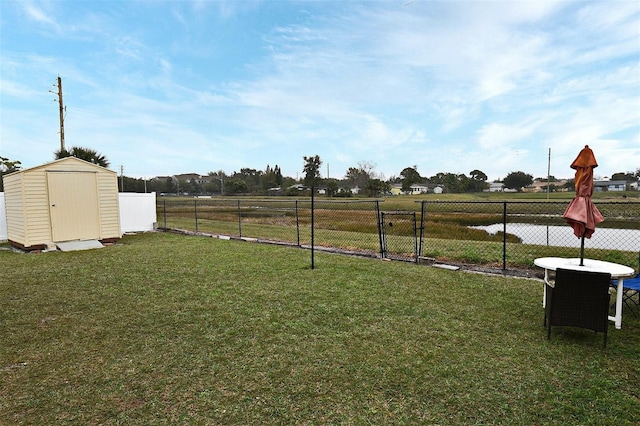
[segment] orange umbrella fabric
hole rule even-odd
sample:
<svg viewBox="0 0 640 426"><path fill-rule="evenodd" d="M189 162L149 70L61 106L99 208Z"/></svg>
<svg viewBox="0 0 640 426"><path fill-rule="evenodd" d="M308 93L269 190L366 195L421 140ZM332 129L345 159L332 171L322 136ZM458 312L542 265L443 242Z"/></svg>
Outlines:
<svg viewBox="0 0 640 426"><path fill-rule="evenodd" d="M593 151L586 144L570 167L576 170L575 175L575 187L576 195L565 210L563 217L568 224L572 227L576 236L590 238L594 232L597 224L603 222L604 218L592 201L593 187L593 169L598 166Z"/></svg>

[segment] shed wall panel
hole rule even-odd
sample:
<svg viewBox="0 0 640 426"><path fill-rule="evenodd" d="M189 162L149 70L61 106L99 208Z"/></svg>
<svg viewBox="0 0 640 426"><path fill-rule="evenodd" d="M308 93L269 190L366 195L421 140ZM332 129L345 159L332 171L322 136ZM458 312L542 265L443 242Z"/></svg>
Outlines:
<svg viewBox="0 0 640 426"><path fill-rule="evenodd" d="M101 235L101 239L114 238L120 238L121 235L119 204L118 203L119 199L117 181L117 175L104 173L98 175L98 182L97 180L99 198Z"/></svg>
<svg viewBox="0 0 640 426"><path fill-rule="evenodd" d="M7 225L7 239L23 244L25 240L25 223L22 190L22 176L18 174L4 175L3 180L5 195L5 205Z"/></svg>
<svg viewBox="0 0 640 426"><path fill-rule="evenodd" d="M25 213L25 241L23 244L26 246L36 245L51 241L51 225L49 213L49 203L46 182L46 176L44 170L35 170L30 173L23 173L24 215Z"/></svg>

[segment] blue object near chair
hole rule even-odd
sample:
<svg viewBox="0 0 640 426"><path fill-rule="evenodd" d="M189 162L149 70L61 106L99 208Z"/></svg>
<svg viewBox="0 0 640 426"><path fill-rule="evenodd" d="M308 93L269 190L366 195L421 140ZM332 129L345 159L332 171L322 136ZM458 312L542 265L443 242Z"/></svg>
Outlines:
<svg viewBox="0 0 640 426"><path fill-rule="evenodd" d="M636 277L624 279L623 286L623 301L625 305L629 308L635 317L638 317L638 313L635 312L637 308L640 312L640 273ZM616 280L612 280L612 286L617 288L618 281Z"/></svg>
<svg viewBox="0 0 640 426"><path fill-rule="evenodd" d="M623 284L623 301L625 305L629 308L635 317L638 317L638 313L635 312L636 308L640 311L640 253L639 251L638 262L638 274L632 278L628 278L624 279ZM618 280L612 280L610 285L614 288L617 288ZM637 298L634 301L634 296Z"/></svg>

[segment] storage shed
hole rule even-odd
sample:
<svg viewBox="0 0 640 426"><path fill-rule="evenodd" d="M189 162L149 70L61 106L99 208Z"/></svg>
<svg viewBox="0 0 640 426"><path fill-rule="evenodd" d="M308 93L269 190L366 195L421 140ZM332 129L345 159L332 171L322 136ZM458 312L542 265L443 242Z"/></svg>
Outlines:
<svg viewBox="0 0 640 426"><path fill-rule="evenodd" d="M121 237L118 198L117 176L116 172L74 157L67 157L47 164L9 174L3 176L8 239L13 245L28 250L39 250L53 247L58 243L72 241L84 241L97 240L101 242L113 242Z"/></svg>

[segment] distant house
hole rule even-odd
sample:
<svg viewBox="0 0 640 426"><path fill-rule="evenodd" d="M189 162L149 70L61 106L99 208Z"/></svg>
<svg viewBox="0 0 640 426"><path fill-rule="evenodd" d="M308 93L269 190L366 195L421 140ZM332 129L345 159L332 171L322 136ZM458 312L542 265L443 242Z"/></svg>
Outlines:
<svg viewBox="0 0 640 426"><path fill-rule="evenodd" d="M391 194L394 195L401 195L405 192L402 191L402 184L396 183L395 184L391 184L390 189Z"/></svg>
<svg viewBox="0 0 640 426"><path fill-rule="evenodd" d="M190 182L194 181L199 184L203 184L208 183L212 181L212 179L219 179L216 177L212 178L211 176L205 175L205 176L194 173L189 173L185 174L181 174L169 176L157 176L151 179L153 181L159 181L164 182L170 179L171 181L179 183L180 182Z"/></svg>
<svg viewBox="0 0 640 426"><path fill-rule="evenodd" d="M309 189L308 187L302 184L296 184L292 185L287 188L288 190L295 189L299 191L304 191Z"/></svg>
<svg viewBox="0 0 640 426"><path fill-rule="evenodd" d="M208 176L204 176L194 173L188 173L186 174L181 174L173 176L175 178L179 181L186 182L195 182L199 184L202 184L211 182L211 177L207 175Z"/></svg>
<svg viewBox="0 0 640 426"><path fill-rule="evenodd" d="M594 181L594 192L613 191L626 191L627 182L625 181Z"/></svg>
<svg viewBox="0 0 640 426"><path fill-rule="evenodd" d="M523 190L521 191L530 193L534 192L537 193L542 192L546 192L547 183L545 182L535 181L530 185L521 189Z"/></svg>
<svg viewBox="0 0 640 426"><path fill-rule="evenodd" d="M493 182L489 184L488 192L504 192L504 184L500 182Z"/></svg>
<svg viewBox="0 0 640 426"><path fill-rule="evenodd" d="M409 194L414 195L422 194L433 193L439 194L443 192L443 187L439 185L429 184L415 184L411 185L409 192L403 191L401 183L395 183L390 185L390 191L391 195L405 195Z"/></svg>
<svg viewBox="0 0 640 426"><path fill-rule="evenodd" d="M555 188L561 187L565 185L566 181L559 181L549 182L541 180L542 181L535 181L529 186L523 189L523 192L533 192L538 193L547 191L548 184L552 189Z"/></svg>
<svg viewBox="0 0 640 426"><path fill-rule="evenodd" d="M429 192L429 188L428 185L424 184L413 184L410 186L411 190L411 194L415 195L416 194L425 194Z"/></svg>

